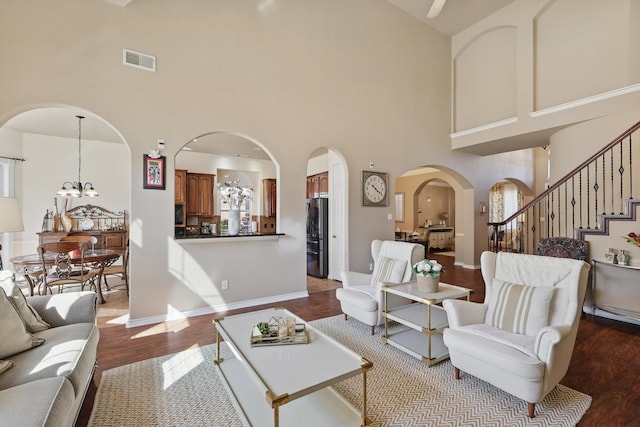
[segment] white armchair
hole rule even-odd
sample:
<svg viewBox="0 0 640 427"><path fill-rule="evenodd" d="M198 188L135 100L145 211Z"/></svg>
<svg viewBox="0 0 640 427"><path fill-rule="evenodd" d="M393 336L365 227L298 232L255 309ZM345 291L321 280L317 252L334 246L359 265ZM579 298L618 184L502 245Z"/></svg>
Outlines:
<svg viewBox="0 0 640 427"><path fill-rule="evenodd" d="M450 358L455 370L455 377L459 379L461 370L485 381L527 402L529 417L534 417L535 407L559 382L566 374L574 347L590 266L585 261L503 252L484 252L481 257L481 268L486 287L485 301L481 304L458 300L446 300L442 303L448 315L449 327L444 332L444 343L449 348Z"/></svg>
<svg viewBox="0 0 640 427"><path fill-rule="evenodd" d="M374 240L371 245L371 251L374 262L374 272L370 274L348 271L341 271L342 287L336 290L336 296L339 301L346 320L350 316L370 326L372 336L375 332L375 326L383 322L381 311L383 307L382 283L399 283L411 281L413 277L412 266L424 258L424 245L395 241ZM389 297L389 305L394 307L394 301Z"/></svg>

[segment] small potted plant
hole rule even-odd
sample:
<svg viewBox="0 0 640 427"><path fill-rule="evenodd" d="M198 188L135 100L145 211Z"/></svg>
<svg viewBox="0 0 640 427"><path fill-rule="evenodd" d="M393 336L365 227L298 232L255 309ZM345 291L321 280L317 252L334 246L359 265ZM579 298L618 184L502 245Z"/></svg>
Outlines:
<svg viewBox="0 0 640 427"><path fill-rule="evenodd" d="M444 267L435 260L430 260L424 259L414 265L412 269L416 276L418 286L426 292L437 292L439 289L439 276L445 271Z"/></svg>

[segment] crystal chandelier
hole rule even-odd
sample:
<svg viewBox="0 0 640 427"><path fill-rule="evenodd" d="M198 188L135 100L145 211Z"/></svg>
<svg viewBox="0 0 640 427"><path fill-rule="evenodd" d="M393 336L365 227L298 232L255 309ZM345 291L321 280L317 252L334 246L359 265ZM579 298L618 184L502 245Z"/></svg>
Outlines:
<svg viewBox="0 0 640 427"><path fill-rule="evenodd" d="M97 191L94 188L92 183L88 182L84 184L81 181L81 122L85 117L80 115L76 115L79 124L78 137L78 180L73 182L64 182L62 188L57 191L57 195L63 196L82 197L82 196L95 197L99 195Z"/></svg>

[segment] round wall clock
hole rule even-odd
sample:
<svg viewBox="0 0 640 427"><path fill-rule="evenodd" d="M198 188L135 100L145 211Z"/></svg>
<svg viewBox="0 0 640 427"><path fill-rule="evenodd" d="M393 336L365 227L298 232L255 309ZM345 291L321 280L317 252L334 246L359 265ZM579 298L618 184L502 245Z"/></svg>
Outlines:
<svg viewBox="0 0 640 427"><path fill-rule="evenodd" d="M362 180L363 206L388 206L388 174L386 173L369 171L363 171Z"/></svg>

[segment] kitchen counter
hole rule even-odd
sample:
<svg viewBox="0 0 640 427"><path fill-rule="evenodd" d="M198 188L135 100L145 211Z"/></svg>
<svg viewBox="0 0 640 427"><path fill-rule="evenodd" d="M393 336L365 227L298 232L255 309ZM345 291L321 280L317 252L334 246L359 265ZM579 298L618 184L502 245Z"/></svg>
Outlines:
<svg viewBox="0 0 640 427"><path fill-rule="evenodd" d="M174 237L174 240L180 243L216 243L236 241L245 241L268 240L275 240L286 234L282 233L273 233L269 234L255 233L248 233L250 234L228 235L195 235Z"/></svg>

